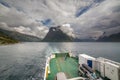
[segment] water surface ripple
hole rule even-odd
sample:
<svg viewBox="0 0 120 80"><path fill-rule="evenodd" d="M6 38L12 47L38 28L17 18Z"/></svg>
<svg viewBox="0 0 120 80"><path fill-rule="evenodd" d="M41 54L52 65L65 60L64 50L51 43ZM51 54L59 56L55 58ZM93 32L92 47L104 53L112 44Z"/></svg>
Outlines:
<svg viewBox="0 0 120 80"><path fill-rule="evenodd" d="M77 42L69 43L71 42L63 43L44 43L34 42L30 43L29 42L25 43L22 43L11 45L0 46L0 80L43 80L44 73L44 69L46 58L46 57L55 52L67 52L71 51L76 54L85 53L92 56L97 57L104 57L115 61L120 62L120 43L101 43L93 42L95 43L87 42Z"/></svg>

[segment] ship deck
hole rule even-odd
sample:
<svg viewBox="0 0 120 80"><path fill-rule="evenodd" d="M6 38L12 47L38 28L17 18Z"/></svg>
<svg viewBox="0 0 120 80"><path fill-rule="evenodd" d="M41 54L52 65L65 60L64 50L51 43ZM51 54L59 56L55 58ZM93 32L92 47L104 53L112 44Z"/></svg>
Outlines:
<svg viewBox="0 0 120 80"><path fill-rule="evenodd" d="M67 78L70 79L68 78L78 77L78 60L76 58L72 58L68 56L67 57L67 53L65 54L54 54L57 56L55 58L51 59L49 65L50 63L50 74L48 74L48 76L46 80L55 80L55 77L58 72L64 72Z"/></svg>

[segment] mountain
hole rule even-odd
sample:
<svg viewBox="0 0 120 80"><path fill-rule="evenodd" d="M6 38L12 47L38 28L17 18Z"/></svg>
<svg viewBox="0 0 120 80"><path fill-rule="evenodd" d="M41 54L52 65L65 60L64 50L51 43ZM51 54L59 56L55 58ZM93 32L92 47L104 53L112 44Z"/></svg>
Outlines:
<svg viewBox="0 0 120 80"><path fill-rule="evenodd" d="M105 36L101 37L96 41L103 42L120 42L120 33L115 33L117 34L113 34L109 36Z"/></svg>
<svg viewBox="0 0 120 80"><path fill-rule="evenodd" d="M102 36L97 39L98 40L91 38L91 37L87 39L83 39L75 38L74 41L77 42L120 42L120 33L115 33L117 34L113 34L108 36Z"/></svg>
<svg viewBox="0 0 120 80"><path fill-rule="evenodd" d="M41 39L37 37L29 35L24 34L14 31L10 31L2 29L0 29L0 33L9 37L15 40L23 42L36 42L41 41Z"/></svg>
<svg viewBox="0 0 120 80"><path fill-rule="evenodd" d="M68 42L72 41L77 42L120 42L120 33L109 35L111 36L102 36L96 40L97 39L89 38L85 39L73 38L64 33L60 28L60 26L56 27L51 27L49 30L49 31L45 37L42 41L45 42Z"/></svg>
<svg viewBox="0 0 120 80"><path fill-rule="evenodd" d="M76 38L75 37L74 42L95 42L95 40L90 38L91 39L82 39Z"/></svg>
<svg viewBox="0 0 120 80"><path fill-rule="evenodd" d="M91 39L85 39L73 38L64 33L60 28L61 27L51 27L49 30L49 31L43 40L42 40L39 38L34 36L28 35L13 31L3 30L5 29L0 29L0 44L7 44L11 43L24 42L41 42L39 41L48 42L72 42L70 41L79 42L120 42L120 33L113 34L109 36L103 36L99 38L96 40L89 38Z"/></svg>
<svg viewBox="0 0 120 80"><path fill-rule="evenodd" d="M9 44L18 43L18 41L7 36L0 32L0 44Z"/></svg>
<svg viewBox="0 0 120 80"><path fill-rule="evenodd" d="M49 30L49 31L45 37L42 41L45 42L66 42L73 41L73 38L64 33L60 28L60 26L56 27L51 27Z"/></svg>

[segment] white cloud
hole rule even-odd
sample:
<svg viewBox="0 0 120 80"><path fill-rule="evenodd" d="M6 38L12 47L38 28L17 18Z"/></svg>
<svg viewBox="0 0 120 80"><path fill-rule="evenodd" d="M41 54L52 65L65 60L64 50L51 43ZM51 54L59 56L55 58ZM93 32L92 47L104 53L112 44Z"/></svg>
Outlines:
<svg viewBox="0 0 120 80"><path fill-rule="evenodd" d="M71 28L70 24L62 24L64 25L60 26L60 28L63 32L72 37L76 37L75 36L73 28Z"/></svg>
<svg viewBox="0 0 120 80"><path fill-rule="evenodd" d="M118 0L106 0L104 1L100 4L97 6L92 7L92 8L78 18L77 19L76 23L78 26L74 29L77 31L82 31L82 34L81 32L79 33L83 35L80 35L80 37L86 35L84 36L89 35L86 37L94 35L92 33L91 35L89 34L88 33L96 31L99 31L106 32L106 34L113 34L115 32L115 29L113 29L114 32L108 32L107 29L108 31L111 27L113 28L117 28L115 27L120 25L120 19L119 21L120 17L120 8L118 8L120 5L120 1ZM118 12L113 11L115 10L116 7L118 10Z"/></svg>
<svg viewBox="0 0 120 80"><path fill-rule="evenodd" d="M3 29L7 30L11 30L6 23L2 22L0 22L0 28Z"/></svg>
<svg viewBox="0 0 120 80"><path fill-rule="evenodd" d="M93 35L98 37L99 36L104 32L108 33L106 34L111 34L115 32L115 30L117 30L120 24L119 15L120 17L120 1L118 0L95 0L53 0L1 0L1 1L6 3L9 4L10 7L8 7L0 3L0 22L2 22L8 25L8 28L12 29L15 28L14 30L16 30L20 32L23 32L27 34L29 33L30 34L36 35L43 38L46 34L48 32L48 28L45 26L43 26L41 22L36 22L36 20L42 20L51 19L54 24L57 25L61 25L65 23L69 23L72 24L72 27L63 27L63 31L68 34L73 36L73 33L76 33L77 36L81 38L86 37L93 37ZM74 16L80 11L83 11L82 15L81 15L78 17ZM87 5L88 8L89 6L88 10L85 11ZM25 28L23 28L19 26L23 26Z"/></svg>
<svg viewBox="0 0 120 80"><path fill-rule="evenodd" d="M31 18L23 12L17 11L16 8L12 7L12 8L7 7L1 4L0 5L0 12L1 10L0 15L0 28L8 30L12 30L25 34L32 35L42 38L44 37L48 30L48 27L47 29L44 25L44 27L40 26L40 23L35 22L35 20ZM38 29L37 26L39 26L39 29L41 28L43 30L37 30Z"/></svg>
<svg viewBox="0 0 120 80"><path fill-rule="evenodd" d="M8 26L13 26L11 27L15 26L24 25L28 25L33 22L35 21L29 18L31 17L29 17L25 14L22 12L17 11L15 8L7 8L7 7L2 5L1 3L0 5L0 22L4 22L7 23Z"/></svg>
<svg viewBox="0 0 120 80"><path fill-rule="evenodd" d="M14 30L21 33L35 36L42 38L44 38L48 31L48 28L46 27L40 26L34 27L34 30L33 28L31 29L30 27L26 27L20 26L18 27L14 27Z"/></svg>

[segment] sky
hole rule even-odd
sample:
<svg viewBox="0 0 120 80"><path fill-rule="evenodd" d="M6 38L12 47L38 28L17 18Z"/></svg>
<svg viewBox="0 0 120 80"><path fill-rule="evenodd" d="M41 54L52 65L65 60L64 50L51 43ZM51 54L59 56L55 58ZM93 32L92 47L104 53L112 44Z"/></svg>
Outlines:
<svg viewBox="0 0 120 80"><path fill-rule="evenodd" d="M42 38L44 38L47 33L48 32L50 27L55 26L62 25L61 30L67 34L74 37L81 38L79 39L89 38L91 37L95 39L99 38L101 36L108 36L112 34L119 33L120 31L120 0L0 0L0 28L8 30L17 31L21 33L32 35Z"/></svg>

